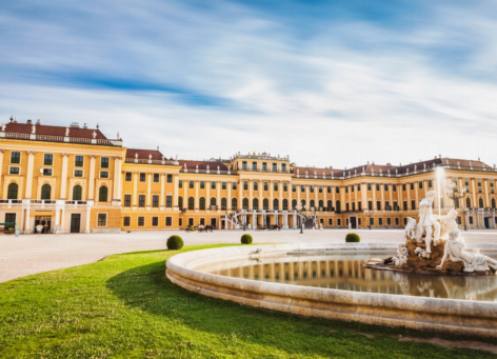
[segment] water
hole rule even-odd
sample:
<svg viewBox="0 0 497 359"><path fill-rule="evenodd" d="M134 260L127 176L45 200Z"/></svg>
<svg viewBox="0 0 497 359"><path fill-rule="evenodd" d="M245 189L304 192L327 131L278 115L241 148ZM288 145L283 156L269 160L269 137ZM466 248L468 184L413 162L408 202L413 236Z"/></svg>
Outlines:
<svg viewBox="0 0 497 359"><path fill-rule="evenodd" d="M220 270L214 273L222 275L242 278L286 283L312 287L331 288L363 292L397 294L441 298L461 299L497 302L497 276L431 276L415 274L409 274L371 269L365 266L367 259L363 257L347 259L325 258L313 259L289 258L284 260L266 263L256 263L240 267Z"/></svg>

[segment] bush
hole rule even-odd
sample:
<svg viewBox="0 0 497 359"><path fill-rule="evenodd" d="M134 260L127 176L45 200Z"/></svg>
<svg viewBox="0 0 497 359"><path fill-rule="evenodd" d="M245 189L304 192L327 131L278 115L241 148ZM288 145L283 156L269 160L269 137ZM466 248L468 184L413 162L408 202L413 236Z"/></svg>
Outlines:
<svg viewBox="0 0 497 359"><path fill-rule="evenodd" d="M345 238L345 242L350 243L355 243L360 242L360 236L356 233L348 233Z"/></svg>
<svg viewBox="0 0 497 359"><path fill-rule="evenodd" d="M169 237L167 241L167 246L168 250L178 250L182 248L184 244L183 240L180 236L176 235L173 235Z"/></svg>
<svg viewBox="0 0 497 359"><path fill-rule="evenodd" d="M241 236L241 244L251 244L253 241L252 235L246 233Z"/></svg>

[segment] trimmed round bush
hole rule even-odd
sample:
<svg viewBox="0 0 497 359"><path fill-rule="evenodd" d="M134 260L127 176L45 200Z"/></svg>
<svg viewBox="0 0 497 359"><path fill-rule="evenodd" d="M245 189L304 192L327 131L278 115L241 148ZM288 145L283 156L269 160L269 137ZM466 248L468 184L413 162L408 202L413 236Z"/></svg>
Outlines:
<svg viewBox="0 0 497 359"><path fill-rule="evenodd" d="M168 250L177 250L181 249L184 245L183 238L178 235L173 235L169 237L167 241L167 246Z"/></svg>
<svg viewBox="0 0 497 359"><path fill-rule="evenodd" d="M252 235L247 233L241 236L241 244L251 244L253 241Z"/></svg>
<svg viewBox="0 0 497 359"><path fill-rule="evenodd" d="M345 242L350 243L355 243L360 242L360 236L356 233L348 233L345 238Z"/></svg>

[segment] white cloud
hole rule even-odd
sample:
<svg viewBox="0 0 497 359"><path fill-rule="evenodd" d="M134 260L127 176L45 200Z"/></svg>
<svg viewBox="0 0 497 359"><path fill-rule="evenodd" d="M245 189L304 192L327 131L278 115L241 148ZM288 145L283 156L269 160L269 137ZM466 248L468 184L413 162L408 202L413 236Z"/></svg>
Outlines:
<svg viewBox="0 0 497 359"><path fill-rule="evenodd" d="M44 121L65 124L75 121L100 124L103 131L112 137L117 130L123 135L126 145L152 147L158 144L166 155L190 158L228 157L238 151L265 151L288 155L299 164L351 166L369 161L398 163L430 158L439 153L452 157L474 158L478 156L490 163L497 162L497 156L493 148L497 131L497 84L478 76L495 63L497 25L482 10L474 11L449 7L435 7L429 21L411 29L388 28L358 20L319 26L320 31L305 39L297 39L287 27L272 17L235 5L195 12L181 4L150 1L145 6L112 4L115 13L100 8L85 16L87 6L75 10L79 17L76 22L61 18L49 24L41 20L4 14L0 23L13 27L11 40L0 39L0 50L7 54L0 64L29 66L57 72L75 69L186 88L195 93L227 98L231 106L196 106L163 92L137 92L77 87L8 73L0 81L0 115L6 120L12 113L19 118L40 118ZM437 48L454 47L475 47L463 62L445 57L446 68L434 59ZM481 36L476 44L467 43L475 36ZM360 39L363 46L355 46L354 39Z"/></svg>

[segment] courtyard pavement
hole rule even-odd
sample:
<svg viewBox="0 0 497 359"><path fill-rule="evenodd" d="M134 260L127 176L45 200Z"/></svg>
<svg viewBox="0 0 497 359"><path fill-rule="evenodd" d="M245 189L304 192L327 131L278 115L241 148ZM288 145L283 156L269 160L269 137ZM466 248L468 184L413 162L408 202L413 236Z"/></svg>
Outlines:
<svg viewBox="0 0 497 359"><path fill-rule="evenodd" d="M185 239L185 245L224 243L239 243L242 231L217 231L206 233L174 231L163 232L143 232L94 234L22 235L18 237L10 235L0 235L0 282L6 281L27 275L94 262L109 255L135 251L161 249L166 249L166 240L172 233L178 233ZM350 230L306 230L302 236L297 229L284 231L260 231L252 232L256 243L343 243L345 235ZM356 230L361 236L361 242L391 244L400 243L404 239L403 230ZM497 246L497 231L485 231L463 232L469 246L483 248L488 245Z"/></svg>

